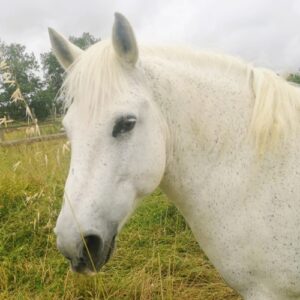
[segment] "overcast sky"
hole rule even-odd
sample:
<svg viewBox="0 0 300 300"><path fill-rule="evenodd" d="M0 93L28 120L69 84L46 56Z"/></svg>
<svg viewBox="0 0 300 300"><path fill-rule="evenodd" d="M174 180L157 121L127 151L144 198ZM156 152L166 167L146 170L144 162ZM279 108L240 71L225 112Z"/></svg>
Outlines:
<svg viewBox="0 0 300 300"><path fill-rule="evenodd" d="M83 32L89 32L97 37L106 38L110 36L113 20L113 12L118 11L124 14L130 21L136 33L138 40L162 44L186 44L200 48L211 49L239 56L259 66L269 67L277 71L292 71L300 68L300 0L167 0L118 0L0 0L0 39L9 42L18 42L26 45L29 50L37 54L50 49L47 32L49 26L66 35L79 35Z"/></svg>

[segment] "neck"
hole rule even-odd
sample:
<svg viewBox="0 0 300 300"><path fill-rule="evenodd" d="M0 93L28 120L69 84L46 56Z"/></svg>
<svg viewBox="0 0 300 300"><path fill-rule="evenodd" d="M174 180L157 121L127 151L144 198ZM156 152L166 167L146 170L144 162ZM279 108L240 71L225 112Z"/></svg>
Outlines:
<svg viewBox="0 0 300 300"><path fill-rule="evenodd" d="M186 53L183 61L176 60L175 56L167 59L162 56L150 56L141 61L155 99L168 125L169 132L168 147L168 162L165 174L161 184L162 188L183 214L191 227L195 217L199 218L199 213L195 216L195 212L202 207L207 199L201 198L201 190L208 182L212 171L224 155L240 149L245 142L243 138L247 135L247 129L251 115L251 100L252 92L249 85L247 66L239 63L226 62L219 63L213 59L207 60L202 57L189 57Z"/></svg>

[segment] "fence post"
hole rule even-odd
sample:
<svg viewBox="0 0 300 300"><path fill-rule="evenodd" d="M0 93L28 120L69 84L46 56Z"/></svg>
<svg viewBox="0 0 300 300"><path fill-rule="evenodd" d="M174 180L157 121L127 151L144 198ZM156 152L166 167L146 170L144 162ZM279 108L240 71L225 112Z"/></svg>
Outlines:
<svg viewBox="0 0 300 300"><path fill-rule="evenodd" d="M4 135L4 130L0 128L0 142L4 141L5 140Z"/></svg>

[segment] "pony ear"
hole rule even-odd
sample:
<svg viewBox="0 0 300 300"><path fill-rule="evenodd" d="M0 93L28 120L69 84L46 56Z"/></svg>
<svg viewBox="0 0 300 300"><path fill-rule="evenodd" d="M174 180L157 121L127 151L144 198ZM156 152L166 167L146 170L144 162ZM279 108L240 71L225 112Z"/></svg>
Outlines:
<svg viewBox="0 0 300 300"><path fill-rule="evenodd" d="M48 28L49 35L53 52L56 57L61 65L65 70L75 61L75 59L79 57L83 52L84 51L70 42L62 35L58 33L53 29L52 28Z"/></svg>
<svg viewBox="0 0 300 300"><path fill-rule="evenodd" d="M138 59L138 49L134 33L132 27L128 21L123 15L119 13L115 13L115 19L113 27L112 38L112 42L116 53L121 60L133 66L135 65Z"/></svg>

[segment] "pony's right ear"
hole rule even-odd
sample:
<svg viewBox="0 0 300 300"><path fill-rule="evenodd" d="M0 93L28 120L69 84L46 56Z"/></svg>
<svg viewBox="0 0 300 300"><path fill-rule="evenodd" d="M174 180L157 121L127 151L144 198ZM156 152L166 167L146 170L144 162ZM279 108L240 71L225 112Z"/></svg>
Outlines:
<svg viewBox="0 0 300 300"><path fill-rule="evenodd" d="M113 46L118 57L123 61L133 66L135 65L138 59L138 48L134 33L132 27L128 21L123 15L119 13L115 13L115 21L113 26L112 39Z"/></svg>
<svg viewBox="0 0 300 300"><path fill-rule="evenodd" d="M76 46L70 42L63 36L51 28L48 28L52 49L53 52L56 57L61 65L65 70L82 54L83 50Z"/></svg>

